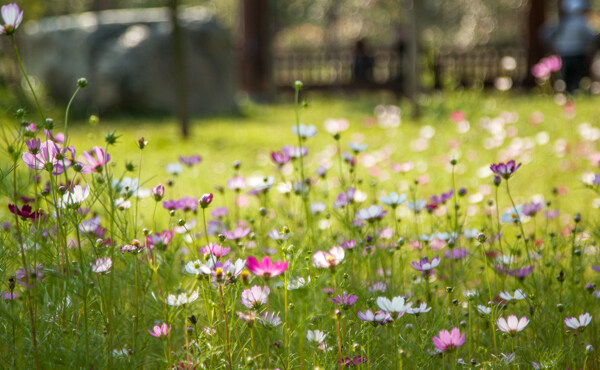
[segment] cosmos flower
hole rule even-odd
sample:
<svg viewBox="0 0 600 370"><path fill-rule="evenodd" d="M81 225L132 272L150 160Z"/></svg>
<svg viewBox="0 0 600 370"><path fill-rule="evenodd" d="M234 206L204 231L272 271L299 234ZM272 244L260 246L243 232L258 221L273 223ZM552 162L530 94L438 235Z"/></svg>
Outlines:
<svg viewBox="0 0 600 370"><path fill-rule="evenodd" d="M112 266L112 259L108 257L106 258L101 258L97 259L95 263L90 263L91 269L93 272L98 273L104 273L109 271Z"/></svg>
<svg viewBox="0 0 600 370"><path fill-rule="evenodd" d="M303 124L301 122L301 124L292 126L292 130L295 135L299 136L304 139L309 138L316 136L317 132L317 128L313 125L309 125Z"/></svg>
<svg viewBox="0 0 600 370"><path fill-rule="evenodd" d="M393 321L391 314L382 310L374 312L369 309L364 312L358 311L357 314L358 318L363 321L372 323L374 325L378 324L383 325Z"/></svg>
<svg viewBox="0 0 600 370"><path fill-rule="evenodd" d="M273 263L269 257L264 257L259 264L258 260L253 256L247 257L247 266L248 270L254 274L263 278L268 279L279 275L283 273L287 269L288 265L288 261L278 262Z"/></svg>
<svg viewBox="0 0 600 370"><path fill-rule="evenodd" d="M385 297L378 297L376 301L377 304L381 310L388 313L393 314L397 317L401 316L411 308L412 303L405 302L405 298L400 296L396 296L391 300Z"/></svg>
<svg viewBox="0 0 600 370"><path fill-rule="evenodd" d="M286 151L281 150L283 151L277 151L271 152L271 160L280 168L291 160L291 158L286 152Z"/></svg>
<svg viewBox="0 0 600 370"><path fill-rule="evenodd" d="M407 203L407 207L412 211L417 214L421 212L426 206L427 205L427 201L423 199L418 199L420 200L412 201L408 201Z"/></svg>
<svg viewBox="0 0 600 370"><path fill-rule="evenodd" d="M440 262L440 258L438 257L433 257L431 261L431 263L427 257L425 257L418 261L412 261L412 267L416 270L421 272L424 276L433 274L433 269L438 266Z"/></svg>
<svg viewBox="0 0 600 370"><path fill-rule="evenodd" d="M246 186L246 182L245 180L242 176L238 175L237 176L230 178L227 182L227 187L231 190L238 191L243 190Z"/></svg>
<svg viewBox="0 0 600 370"><path fill-rule="evenodd" d="M226 231L222 234L229 240L237 240L242 239L250 234L251 229L238 226L232 231Z"/></svg>
<svg viewBox="0 0 600 370"><path fill-rule="evenodd" d="M381 197L380 199L381 203L388 205L395 209L397 207L405 202L407 198L406 194L402 194L398 195L396 192L392 192L389 194Z"/></svg>
<svg viewBox="0 0 600 370"><path fill-rule="evenodd" d="M217 258L223 257L227 255L230 251L232 249L229 247L224 247L218 244L214 243L209 243L208 245L202 248L201 249L201 253L205 255L211 255Z"/></svg>
<svg viewBox="0 0 600 370"><path fill-rule="evenodd" d="M179 158L179 162L190 167L194 165L198 164L202 162L202 157L199 155L192 155L188 156L180 156Z"/></svg>
<svg viewBox="0 0 600 370"><path fill-rule="evenodd" d="M592 317L589 313L585 312L587 313L581 314L578 318L572 317L568 317L564 319L564 322L567 327L574 330L579 331L581 328L582 330L589 325L592 319Z"/></svg>
<svg viewBox="0 0 600 370"><path fill-rule="evenodd" d="M364 144L354 143L356 142L350 142L348 145L348 146L353 152L358 153L364 151L368 148L368 145Z"/></svg>
<svg viewBox="0 0 600 370"><path fill-rule="evenodd" d="M197 261L191 261L186 264L185 267L186 272L193 275L203 275L203 274L207 275L211 274L211 268L208 266L204 264L199 260L195 260Z"/></svg>
<svg viewBox="0 0 600 370"><path fill-rule="evenodd" d="M267 327L276 327L282 324L282 323L281 319L279 315L272 312L267 312L265 313L261 313L259 322L263 325Z"/></svg>
<svg viewBox="0 0 600 370"><path fill-rule="evenodd" d="M168 305L177 307L182 305L189 304L197 300L198 296L198 292L194 290L188 297L187 293L183 292L178 295L171 294L167 296L166 301Z"/></svg>
<svg viewBox="0 0 600 370"><path fill-rule="evenodd" d="M146 242L148 247L151 248L157 247L162 248L166 248L172 239L174 235L174 231L170 230L165 230L158 234L150 235L146 236Z"/></svg>
<svg viewBox="0 0 600 370"><path fill-rule="evenodd" d="M450 333L446 330L441 330L436 338L436 336L432 338L435 347L439 350L443 352L447 352L457 348L461 346L465 343L465 334L461 334L459 328L453 328Z"/></svg>
<svg viewBox="0 0 600 370"><path fill-rule="evenodd" d="M525 299L528 295L521 290L522 289L518 289L511 295L508 291L504 291L499 293L499 297L508 302L513 301L511 300L516 300L516 301Z"/></svg>
<svg viewBox="0 0 600 370"><path fill-rule="evenodd" d="M39 151L35 155L29 152L24 152L22 155L22 159L27 167L34 170L44 170L51 171L53 175L58 175L63 173L66 168L70 167L73 161L72 159L75 155L75 150L72 146L64 148L59 144L51 140L47 140L39 145ZM66 158L69 153L72 158Z"/></svg>
<svg viewBox="0 0 600 370"><path fill-rule="evenodd" d="M4 23L0 29L0 34L11 35L15 32L21 23L23 19L23 12L16 3L11 3L1 7L1 13Z"/></svg>
<svg viewBox="0 0 600 370"><path fill-rule="evenodd" d="M241 304L250 309L256 309L263 305L267 303L270 290L268 286L261 287L259 286L252 286L251 288L243 291L241 297Z"/></svg>
<svg viewBox="0 0 600 370"><path fill-rule="evenodd" d="M290 290L295 290L300 289L306 286L306 284L310 283L310 276L306 279L303 277L297 276L299 277L292 277L288 282L287 289Z"/></svg>
<svg viewBox="0 0 600 370"><path fill-rule="evenodd" d="M335 304L342 305L344 309L352 306L357 302L358 298L356 295L348 295L348 294L344 292L342 296L339 295L333 298L331 298L331 301Z"/></svg>
<svg viewBox="0 0 600 370"><path fill-rule="evenodd" d="M529 320L524 316L519 319L514 315L510 315L507 319L503 318L499 318L496 323L498 327L498 329L506 333L513 335L525 329L529 322Z"/></svg>
<svg viewBox="0 0 600 370"><path fill-rule="evenodd" d="M207 194L203 194L198 201L200 206L204 209L208 207L211 203L213 199L213 194L211 193L205 193Z"/></svg>
<svg viewBox="0 0 600 370"><path fill-rule="evenodd" d="M88 184L84 189L80 185L75 185L72 190L68 190L64 195L63 193L62 199L58 199L57 204L57 208L77 207L88 197L90 193L90 188Z"/></svg>
<svg viewBox="0 0 600 370"><path fill-rule="evenodd" d="M10 212L19 216L23 219L29 219L34 220L40 217L41 213L37 211L33 211L32 207L27 204L23 205L20 209L18 206L9 203L8 206Z"/></svg>
<svg viewBox="0 0 600 370"><path fill-rule="evenodd" d="M155 201L159 202L163 198L165 193L165 189L163 185L161 184L159 184L151 190L151 194Z"/></svg>
<svg viewBox="0 0 600 370"><path fill-rule="evenodd" d="M325 333L319 330L308 330L307 335L307 340L314 343L319 344L323 343L327 335L327 333Z"/></svg>
<svg viewBox="0 0 600 370"><path fill-rule="evenodd" d="M524 203L522 206L522 213L526 216L532 217L536 215L541 209L542 205L542 203L532 201L531 203Z"/></svg>
<svg viewBox="0 0 600 370"><path fill-rule="evenodd" d="M428 307L426 303L422 303L417 307L409 307L406 312L409 314L412 314L416 316L419 316L420 314L429 312L431 309L431 307Z"/></svg>
<svg viewBox="0 0 600 370"><path fill-rule="evenodd" d="M334 135L347 130L349 127L349 123L347 119L341 118L337 118L339 119L329 119L325 120L324 125L326 131L331 134Z"/></svg>
<svg viewBox="0 0 600 370"><path fill-rule="evenodd" d="M514 160L511 160L506 163L501 162L496 164L491 164L490 168L493 173L507 180L520 168L521 164L522 163L516 164Z"/></svg>
<svg viewBox="0 0 600 370"><path fill-rule="evenodd" d="M480 314L486 316L484 315L489 315L491 312L493 310L489 307L481 305L477 305L477 309Z"/></svg>
<svg viewBox="0 0 600 370"><path fill-rule="evenodd" d="M373 205L366 209L360 209L357 213L355 217L359 220L373 222L377 220L381 220L386 214L387 212L383 210L382 206L378 205Z"/></svg>
<svg viewBox="0 0 600 370"><path fill-rule="evenodd" d="M344 249L338 246L334 246L328 252L322 251L318 251L313 254L313 262L316 267L323 268L328 268L332 269L341 263L344 258L345 254Z"/></svg>
<svg viewBox="0 0 600 370"><path fill-rule="evenodd" d="M159 338L163 336L167 336L170 330L171 330L171 325L167 326L167 325L168 324L164 323L161 325L156 325L152 328L154 329L148 330L148 331L151 335L157 338Z"/></svg>
<svg viewBox="0 0 600 370"><path fill-rule="evenodd" d="M83 155L85 162L81 171L84 174L88 174L94 172L102 172L102 170L110 160L110 155L104 152L103 148L96 146L89 152L84 151Z"/></svg>
<svg viewBox="0 0 600 370"><path fill-rule="evenodd" d="M523 205L519 205L515 207L517 208L512 208L508 211L502 214L501 219L502 223L517 223L522 219L523 213Z"/></svg>

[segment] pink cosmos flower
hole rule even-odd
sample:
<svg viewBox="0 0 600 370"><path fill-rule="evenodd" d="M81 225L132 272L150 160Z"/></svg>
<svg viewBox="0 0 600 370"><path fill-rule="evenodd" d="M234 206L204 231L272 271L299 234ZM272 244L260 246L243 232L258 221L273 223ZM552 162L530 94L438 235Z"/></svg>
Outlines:
<svg viewBox="0 0 600 370"><path fill-rule="evenodd" d="M23 19L23 12L16 3L13 3L2 6L1 13L4 23L0 29L0 34L10 35L14 34L14 33L21 23Z"/></svg>
<svg viewBox="0 0 600 370"><path fill-rule="evenodd" d="M257 260L253 255L247 258L247 265L248 270L254 274L262 277L266 279L272 278L285 272L288 266L288 261L281 261L273 263L269 257L264 257L259 264Z"/></svg>
<svg viewBox="0 0 600 370"><path fill-rule="evenodd" d="M436 338L436 335L432 339L435 347L439 350L443 352L450 351L457 348L461 346L465 343L465 334L461 334L459 328L453 328L450 333L446 330L441 330Z"/></svg>
<svg viewBox="0 0 600 370"><path fill-rule="evenodd" d="M222 234L229 240L237 240L241 239L245 237L250 233L251 229L249 228L245 228L238 226L237 228L232 231L226 231Z"/></svg>
<svg viewBox="0 0 600 370"><path fill-rule="evenodd" d="M328 252L322 251L318 251L313 254L313 262L316 267L323 268L329 268L333 269L344 259L345 253L344 248L338 246L334 246Z"/></svg>
<svg viewBox="0 0 600 370"><path fill-rule="evenodd" d="M75 153L75 149L71 146L64 148L59 144L50 140L47 140L39 145L39 149L35 155L29 152L23 152L22 159L27 167L34 170L41 170L45 169L52 172L52 174L57 175L62 174L66 168L70 166L73 160L66 158L67 154L71 153L71 157L74 157Z"/></svg>
<svg viewBox="0 0 600 370"><path fill-rule="evenodd" d="M497 323L498 329L506 333L513 335L525 329L529 322L529 320L524 316L519 319L514 315L510 315L507 319L503 318L499 318L496 323Z"/></svg>
<svg viewBox="0 0 600 370"><path fill-rule="evenodd" d="M493 173L507 180L511 177L514 172L520 168L521 164L522 163L516 164L514 160L511 160L506 163L501 162L496 164L492 164L490 167Z"/></svg>
<svg viewBox="0 0 600 370"><path fill-rule="evenodd" d="M207 194L203 194L200 199L199 202L200 205L203 209L208 207L211 203L213 199L213 194L211 193L205 193Z"/></svg>
<svg viewBox="0 0 600 370"><path fill-rule="evenodd" d="M95 146L91 151L87 152L83 151L83 156L86 163L83 163L83 168L80 173L86 174L94 172L101 172L103 167L110 161L110 155L104 151L101 147Z"/></svg>
<svg viewBox="0 0 600 370"><path fill-rule="evenodd" d="M169 243L173 237L174 233L174 231L170 230L165 230L164 232L163 230L161 234L148 235L146 238L147 246L150 248L154 248L155 246L165 248Z"/></svg>
<svg viewBox="0 0 600 370"><path fill-rule="evenodd" d="M241 301L242 305L243 305L249 309L255 309L267 303L270 290L268 286L261 287L259 286L253 286L249 289L247 289L242 292Z"/></svg>
<svg viewBox="0 0 600 370"><path fill-rule="evenodd" d="M214 243L209 243L208 245L202 248L201 249L201 253L205 255L212 255L217 258L219 258L225 256L230 252L231 248L229 247L222 247L221 245Z"/></svg>
<svg viewBox="0 0 600 370"><path fill-rule="evenodd" d="M155 325L152 330L148 330L149 334L157 338L159 338L162 336L167 336L170 330L171 330L171 325L167 326L167 325L168 324L164 323L161 325Z"/></svg>
<svg viewBox="0 0 600 370"><path fill-rule="evenodd" d="M230 178L227 183L227 187L231 190L238 191L243 190L246 186L246 182L245 180L242 176L238 175L237 176Z"/></svg>

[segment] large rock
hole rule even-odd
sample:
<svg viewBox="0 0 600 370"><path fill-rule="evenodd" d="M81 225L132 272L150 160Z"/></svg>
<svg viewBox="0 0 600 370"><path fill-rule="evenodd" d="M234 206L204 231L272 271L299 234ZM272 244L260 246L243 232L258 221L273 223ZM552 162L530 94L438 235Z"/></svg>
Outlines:
<svg viewBox="0 0 600 370"><path fill-rule="evenodd" d="M26 24L22 46L25 52L24 60L29 73L42 81L49 95L64 102L68 101L76 86L77 79L85 76L90 84L78 99L78 104L102 112L121 110L155 113L175 113L176 102L173 48L169 8L155 8L151 9L138 9L116 10L48 18ZM189 107L191 114L210 114L235 110L232 44L230 36L206 9L199 7L181 9L179 13L186 55Z"/></svg>

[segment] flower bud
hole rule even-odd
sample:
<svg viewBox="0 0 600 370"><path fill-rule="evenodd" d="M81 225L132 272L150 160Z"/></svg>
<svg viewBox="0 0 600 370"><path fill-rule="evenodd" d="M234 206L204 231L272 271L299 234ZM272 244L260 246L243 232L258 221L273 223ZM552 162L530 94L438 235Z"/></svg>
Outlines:
<svg viewBox="0 0 600 370"><path fill-rule="evenodd" d="M137 142L137 144L140 150L142 150L147 146L148 142L148 141L145 140L144 137L140 137Z"/></svg>
<svg viewBox="0 0 600 370"><path fill-rule="evenodd" d="M493 179L493 183L495 186L499 186L501 182L501 177L497 175L494 175Z"/></svg>
<svg viewBox="0 0 600 370"><path fill-rule="evenodd" d="M87 87L88 83L87 79L85 78L80 78L77 80L77 84L79 88L83 88Z"/></svg>
<svg viewBox="0 0 600 370"><path fill-rule="evenodd" d="M158 185L152 189L152 195L155 201L157 201L157 202L163 199L165 191L164 185L160 184Z"/></svg>
<svg viewBox="0 0 600 370"><path fill-rule="evenodd" d="M208 207L212 201L213 199L213 195L212 193L208 193L202 195L199 201L199 205L204 209Z"/></svg>

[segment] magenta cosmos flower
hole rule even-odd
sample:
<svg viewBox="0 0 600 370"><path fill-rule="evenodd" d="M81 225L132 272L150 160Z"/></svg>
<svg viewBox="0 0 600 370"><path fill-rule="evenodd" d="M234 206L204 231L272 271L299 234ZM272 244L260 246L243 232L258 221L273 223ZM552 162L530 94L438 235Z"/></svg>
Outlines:
<svg viewBox="0 0 600 370"><path fill-rule="evenodd" d="M288 261L272 262L269 257L264 257L260 263L257 260L253 255L247 258L247 265L248 270L254 274L262 277L266 279L272 278L285 272L288 266Z"/></svg>
<svg viewBox="0 0 600 370"><path fill-rule="evenodd" d="M110 155L104 151L101 147L95 146L91 151L87 152L83 151L83 156L86 163L83 163L83 167L80 173L87 174L94 172L102 172L102 170L110 160Z"/></svg>
<svg viewBox="0 0 600 370"><path fill-rule="evenodd" d="M514 160L511 160L506 163L501 162L496 164L492 164L490 167L493 173L507 180L509 179L516 170L520 168L521 164L522 163L516 164Z"/></svg>
<svg viewBox="0 0 600 370"><path fill-rule="evenodd" d="M171 325L167 326L167 325L168 324L164 323L161 325L155 325L152 330L148 330L149 334L157 338L159 338L162 336L167 336L170 330L171 330Z"/></svg>
<svg viewBox="0 0 600 370"><path fill-rule="evenodd" d="M461 346L465 343L465 334L461 334L459 328L453 328L450 333L446 330L441 330L436 338L436 335L432 339L435 347L439 350L443 352L450 351L457 348Z"/></svg>
<svg viewBox="0 0 600 370"><path fill-rule="evenodd" d="M14 34L14 33L21 23L23 19L23 12L16 3L13 3L2 6L1 13L4 23L0 29L0 34L10 35Z"/></svg>

